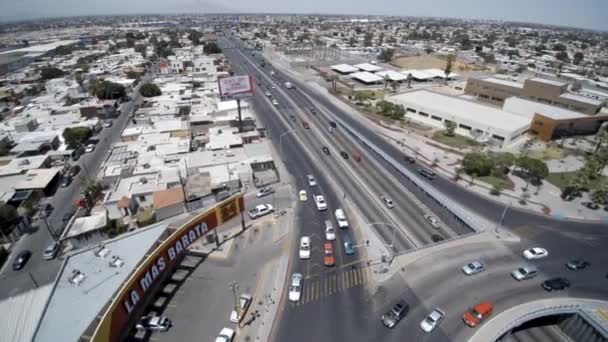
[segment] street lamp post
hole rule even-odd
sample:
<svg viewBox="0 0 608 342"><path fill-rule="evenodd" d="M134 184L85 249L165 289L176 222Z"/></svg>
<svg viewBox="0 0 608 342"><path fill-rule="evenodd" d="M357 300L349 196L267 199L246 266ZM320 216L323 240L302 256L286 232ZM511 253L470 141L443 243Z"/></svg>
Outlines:
<svg viewBox="0 0 608 342"><path fill-rule="evenodd" d="M509 209L510 205L508 202L504 209L500 219L500 221L498 221L495 227L495 234L497 238L500 238L499 230L501 225L502 225L508 209Z"/></svg>
<svg viewBox="0 0 608 342"><path fill-rule="evenodd" d="M388 226L393 228L393 234L391 239L390 244L386 244L383 246L387 247L390 247L391 258L387 265L391 264L395 256L394 245L394 241L396 237L398 227L392 224L384 222L374 222L367 224L371 227L375 226L376 225L383 225Z"/></svg>
<svg viewBox="0 0 608 342"><path fill-rule="evenodd" d="M285 135L296 132L296 130L295 129L291 129L281 134L279 138L280 142L280 149L281 159L284 159L283 154L282 139Z"/></svg>

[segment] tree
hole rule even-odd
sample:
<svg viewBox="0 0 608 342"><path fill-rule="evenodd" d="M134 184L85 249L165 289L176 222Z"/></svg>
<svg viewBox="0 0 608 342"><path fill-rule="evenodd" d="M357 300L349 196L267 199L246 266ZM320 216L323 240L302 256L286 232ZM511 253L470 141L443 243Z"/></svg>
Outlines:
<svg viewBox="0 0 608 342"><path fill-rule="evenodd" d="M589 180L593 180L598 177L602 170L602 163L597 156L593 155L587 157L583 166L579 171L582 177Z"/></svg>
<svg viewBox="0 0 608 342"><path fill-rule="evenodd" d="M59 45L56 49L55 47L55 54L65 56L63 55L68 55L72 54L73 50L71 47L63 45Z"/></svg>
<svg viewBox="0 0 608 342"><path fill-rule="evenodd" d="M12 224L19 216L19 215L15 207L11 205L4 202L0 202L0 227L8 227L12 226Z"/></svg>
<svg viewBox="0 0 608 342"><path fill-rule="evenodd" d="M393 91L393 92L397 92L398 91L400 87L400 83L397 81L392 81L391 83L391 87Z"/></svg>
<svg viewBox="0 0 608 342"><path fill-rule="evenodd" d="M74 148L80 145L90 137L92 136L92 130L87 127L75 127L71 128L69 127L64 130L62 135L66 143L70 148Z"/></svg>
<svg viewBox="0 0 608 342"><path fill-rule="evenodd" d="M406 87L411 88L411 82L413 78L413 75L410 73L409 72L407 76L408 86Z"/></svg>
<svg viewBox="0 0 608 342"><path fill-rule="evenodd" d="M561 43L557 43L553 45L553 49L554 51L558 51L565 52L567 49L565 45Z"/></svg>
<svg viewBox="0 0 608 342"><path fill-rule="evenodd" d="M478 55L479 54L483 51L483 47L481 45L477 45L476 47L475 45L475 51Z"/></svg>
<svg viewBox="0 0 608 342"><path fill-rule="evenodd" d="M599 131L595 136L595 140L597 143L594 150L594 153L597 153L599 149L603 146L608 146L608 127L605 127Z"/></svg>
<svg viewBox="0 0 608 342"><path fill-rule="evenodd" d="M561 61L565 62L569 62L569 57L566 51L560 51L556 53L555 58Z"/></svg>
<svg viewBox="0 0 608 342"><path fill-rule="evenodd" d="M222 53L222 49L214 42L209 42L204 45L203 50L205 54L217 54Z"/></svg>
<svg viewBox="0 0 608 342"><path fill-rule="evenodd" d="M63 77L65 75L64 71L58 68L50 66L43 66L40 70L40 79L41 81L45 81L51 79Z"/></svg>
<svg viewBox="0 0 608 342"><path fill-rule="evenodd" d="M329 76L328 79L332 84L332 89L335 93L336 92L337 84L337 80L340 78L337 75L333 74Z"/></svg>
<svg viewBox="0 0 608 342"><path fill-rule="evenodd" d="M446 120L445 119L444 124L445 128L444 135L449 136L454 136L455 134L456 124L454 121Z"/></svg>
<svg viewBox="0 0 608 342"><path fill-rule="evenodd" d="M146 45L140 44L136 45L134 47L135 52L137 52L145 56L147 48Z"/></svg>
<svg viewBox="0 0 608 342"><path fill-rule="evenodd" d="M188 39L194 44L192 45L199 45L201 44L200 40L202 37L202 33L196 30L190 30L188 35Z"/></svg>
<svg viewBox="0 0 608 342"><path fill-rule="evenodd" d="M349 46L354 47L358 42L356 38L352 36L350 38L349 36L348 44Z"/></svg>
<svg viewBox="0 0 608 342"><path fill-rule="evenodd" d="M579 51L575 53L573 57L573 62L575 65L579 65L580 63L584 58L584 56L582 52Z"/></svg>
<svg viewBox="0 0 608 342"><path fill-rule="evenodd" d="M603 205L608 204L608 186L603 186L602 188L596 189L591 192L590 197L593 202L597 204Z"/></svg>
<svg viewBox="0 0 608 342"><path fill-rule="evenodd" d="M516 165L523 174L523 178L526 183L526 190L530 181L532 181L535 183L542 183L542 179L546 178L548 176L549 172L547 165L541 160L533 158L526 156L522 156L516 160Z"/></svg>
<svg viewBox="0 0 608 342"><path fill-rule="evenodd" d="M156 96L160 96L162 93L160 89L156 84L150 83L145 83L140 87L139 91L142 96L147 98Z"/></svg>
<svg viewBox="0 0 608 342"><path fill-rule="evenodd" d="M382 61L387 63L391 61L393 59L395 51L394 49L383 49L379 55L378 59L379 58Z"/></svg>
<svg viewBox="0 0 608 342"><path fill-rule="evenodd" d="M105 80L99 79L92 82L89 86L89 91L92 95L97 97L99 99L105 100L114 99L118 99L124 97L126 93L124 86Z"/></svg>
<svg viewBox="0 0 608 342"><path fill-rule="evenodd" d="M454 58L454 55L448 55L447 57L446 66L444 70L444 72L446 79L447 79L452 70L452 66Z"/></svg>
<svg viewBox="0 0 608 342"><path fill-rule="evenodd" d="M463 169L466 174L470 175L474 175L477 177L482 177L490 175L495 166L494 160L486 154L481 153L477 152L472 152L465 155L462 162Z"/></svg>
<svg viewBox="0 0 608 342"><path fill-rule="evenodd" d="M384 42L384 32L381 32L378 38L378 46L382 46L382 45Z"/></svg>
<svg viewBox="0 0 608 342"><path fill-rule="evenodd" d="M366 32L364 36L363 45L365 47L373 46L372 45L373 33L371 32Z"/></svg>

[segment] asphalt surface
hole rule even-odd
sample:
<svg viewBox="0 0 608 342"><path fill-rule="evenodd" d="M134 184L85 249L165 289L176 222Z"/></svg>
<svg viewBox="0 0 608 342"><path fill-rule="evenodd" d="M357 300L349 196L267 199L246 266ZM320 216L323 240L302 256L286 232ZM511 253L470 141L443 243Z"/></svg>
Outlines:
<svg viewBox="0 0 608 342"><path fill-rule="evenodd" d="M71 161L72 165L77 164L81 166L81 170L68 187L64 188L58 187L54 195L43 199L40 203L49 203L55 208L46 220L37 220L35 224L38 228L22 237L13 248L12 252L0 273L0 299L16 295L22 292L53 282L59 270L62 261L60 257L50 261L44 260L43 255L44 250L53 240L49 230L58 237L68 222L63 220L64 214L76 212L74 201L80 197L82 188L79 180L80 176L96 177L98 170L105 159L110 145L120 140L121 132L128 123L129 117L135 106L141 99L139 92L135 89L131 95L132 101L121 104L121 115L113 120L113 125L108 128L103 128L94 138L100 139L94 151L89 153L84 153L77 162ZM32 252L32 256L23 269L19 271L12 271L12 265L14 257L23 250L28 250ZM141 85L152 76L145 76L140 83Z"/></svg>

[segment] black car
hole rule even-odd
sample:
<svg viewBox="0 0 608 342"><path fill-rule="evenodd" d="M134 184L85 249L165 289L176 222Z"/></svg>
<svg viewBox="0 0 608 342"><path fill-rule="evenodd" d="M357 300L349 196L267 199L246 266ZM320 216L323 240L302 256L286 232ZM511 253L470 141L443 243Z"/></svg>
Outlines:
<svg viewBox="0 0 608 342"><path fill-rule="evenodd" d="M348 159L349 157L347 153L343 151L340 152L341 156L345 159Z"/></svg>
<svg viewBox="0 0 608 342"><path fill-rule="evenodd" d="M436 179L436 174L434 172L423 169L418 169L418 173L424 177L430 180L433 180L435 177Z"/></svg>
<svg viewBox="0 0 608 342"><path fill-rule="evenodd" d="M409 308L408 304L403 300L399 300L390 310L381 316L381 320L384 325L389 328L393 328L407 313Z"/></svg>
<svg viewBox="0 0 608 342"><path fill-rule="evenodd" d="M316 115L317 112L315 108L311 108L310 110L313 115Z"/></svg>
<svg viewBox="0 0 608 342"><path fill-rule="evenodd" d="M410 163L410 164L414 164L416 161L416 159L410 156L404 156L404 160Z"/></svg>
<svg viewBox="0 0 608 342"><path fill-rule="evenodd" d="M322 146L322 150L326 155L330 155L330 152L328 148L324 146L323 148Z"/></svg>
<svg viewBox="0 0 608 342"><path fill-rule="evenodd" d="M581 204L587 208L592 210L596 210L600 208L601 207L597 204L592 202L582 202Z"/></svg>
<svg viewBox="0 0 608 342"><path fill-rule="evenodd" d="M60 182L60 186L63 187L67 187L71 184L72 180L72 177L66 176L68 177L63 177Z"/></svg>
<svg viewBox="0 0 608 342"><path fill-rule="evenodd" d="M557 277L555 278L549 279L543 282L542 286L545 290L550 292L554 290L563 290L571 286L568 280L564 278Z"/></svg>
<svg viewBox="0 0 608 342"><path fill-rule="evenodd" d="M590 266L590 263L586 261L578 259L573 259L566 263L566 267L571 270L581 270L586 268Z"/></svg>
<svg viewBox="0 0 608 342"><path fill-rule="evenodd" d="M81 168L80 167L79 165L73 165L70 169L67 176L74 177L79 173Z"/></svg>
<svg viewBox="0 0 608 342"><path fill-rule="evenodd" d="M14 261L12 266L14 271L15 270L21 270L25 265L30 258L31 256L31 252L27 250L25 250L18 254Z"/></svg>
<svg viewBox="0 0 608 342"><path fill-rule="evenodd" d="M439 242L444 240L444 239L441 235L435 234L434 233L431 237L432 241L435 242Z"/></svg>

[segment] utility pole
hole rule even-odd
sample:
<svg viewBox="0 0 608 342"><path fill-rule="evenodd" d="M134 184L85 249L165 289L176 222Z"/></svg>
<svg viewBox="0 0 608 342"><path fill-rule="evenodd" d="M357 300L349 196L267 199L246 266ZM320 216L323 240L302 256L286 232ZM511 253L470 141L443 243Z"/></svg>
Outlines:
<svg viewBox="0 0 608 342"><path fill-rule="evenodd" d="M503 222L506 215L508 208L509 210L510 203L508 203L505 207L502 214L500 221L498 222L497 223L495 227L495 234L497 238L500 238L499 231L499 229Z"/></svg>

